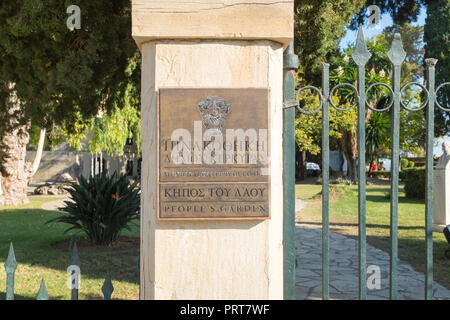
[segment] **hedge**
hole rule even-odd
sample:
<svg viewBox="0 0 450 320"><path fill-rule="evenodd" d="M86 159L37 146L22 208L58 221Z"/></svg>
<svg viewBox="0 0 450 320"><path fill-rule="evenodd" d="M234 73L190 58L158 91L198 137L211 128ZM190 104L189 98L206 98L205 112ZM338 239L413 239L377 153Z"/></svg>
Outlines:
<svg viewBox="0 0 450 320"><path fill-rule="evenodd" d="M401 169L403 170L407 168L408 168L408 161L409 163L408 159L404 158L402 158L401 160L400 158Z"/></svg>
<svg viewBox="0 0 450 320"><path fill-rule="evenodd" d="M385 178L389 179L391 175L390 172L391 171L372 171L369 176L375 178Z"/></svg>
<svg viewBox="0 0 450 320"><path fill-rule="evenodd" d="M425 167L412 167L414 168L409 168L402 170L402 175L405 182L405 186L404 188L407 199L408 198L425 199Z"/></svg>

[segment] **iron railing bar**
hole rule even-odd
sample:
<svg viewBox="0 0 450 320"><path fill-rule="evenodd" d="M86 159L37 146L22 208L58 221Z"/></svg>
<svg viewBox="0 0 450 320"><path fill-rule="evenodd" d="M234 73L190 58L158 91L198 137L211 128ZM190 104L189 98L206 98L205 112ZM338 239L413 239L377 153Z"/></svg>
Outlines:
<svg viewBox="0 0 450 320"><path fill-rule="evenodd" d="M358 187L358 210L359 232L359 297L362 301L366 299L366 192L365 159L365 95L366 94L360 94L360 97L358 109L358 176L359 180ZM365 70L364 66L358 66L358 79L359 91L363 93L365 88Z"/></svg>
<svg viewBox="0 0 450 320"><path fill-rule="evenodd" d="M402 90L401 85L401 66L406 57L406 53L403 47L400 34L396 33L390 49L387 54L393 66L393 75L392 79L393 93L393 107L391 111L391 171L390 210L390 230L391 244L390 267L390 300L396 300L398 292L398 203L399 181L399 164L400 156L399 152L400 146L400 121L401 97Z"/></svg>
<svg viewBox="0 0 450 320"><path fill-rule="evenodd" d="M434 111L436 98L435 93L435 66L438 60L434 59L426 59L427 71L428 97L427 116L426 115L427 125L426 148L426 195L425 193L426 201L425 221L426 249L426 264L425 287L425 299L430 300L433 298L433 292L432 288L433 280L433 239L432 228L433 206L433 167L434 163L433 158L434 130Z"/></svg>
<svg viewBox="0 0 450 320"><path fill-rule="evenodd" d="M366 282L366 276L367 272L366 267L366 188L365 155L365 141L366 137L365 132L366 103L365 76L365 66L371 56L371 55L367 48L362 29L360 25L358 32L355 49L352 55L352 57L358 68L358 80L357 78L359 95L358 102L358 123L357 127L358 137L358 176L359 180L358 187L358 226L359 244L358 248L359 256L359 300L366 300L366 291L367 287Z"/></svg>
<svg viewBox="0 0 450 320"><path fill-rule="evenodd" d="M391 159L391 181L390 214L390 226L391 246L390 269L390 300L397 300L398 284L398 199L399 177L399 147L400 125L400 101L401 97L400 93L401 65L394 65L393 72L394 103L391 112Z"/></svg>
<svg viewBox="0 0 450 320"><path fill-rule="evenodd" d="M329 160L329 155L330 151L329 144L329 98L328 100L329 92L329 64L325 63L323 65L323 80L322 78L323 98L324 96L322 111L322 275L322 297L324 301L329 299L329 241Z"/></svg>
<svg viewBox="0 0 450 320"><path fill-rule="evenodd" d="M296 298L295 289L296 254L295 241L295 108L283 108L283 191L283 209L284 207L283 226L284 274L284 300L293 300ZM294 53L294 42L292 41L287 48L283 57L284 70L283 97L283 102L291 101L296 98L294 70L298 67L298 58Z"/></svg>

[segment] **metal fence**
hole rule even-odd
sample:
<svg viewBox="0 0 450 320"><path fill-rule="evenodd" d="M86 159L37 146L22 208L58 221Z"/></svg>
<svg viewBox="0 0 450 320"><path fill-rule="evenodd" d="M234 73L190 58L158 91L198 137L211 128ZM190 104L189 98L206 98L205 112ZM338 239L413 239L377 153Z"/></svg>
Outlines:
<svg viewBox="0 0 450 320"><path fill-rule="evenodd" d="M284 54L284 131L283 135L284 159L284 233L285 259L284 282L286 299L295 299L295 166L295 108L304 114L314 114L322 109L322 271L322 299L329 299L329 276L330 272L329 257L330 240L329 231L329 113L330 105L337 110L346 111L358 106L357 119L358 149L358 203L359 277L359 299L366 299L366 172L365 145L366 135L365 128L366 106L375 112L384 112L390 110L391 118L391 151L390 226L391 241L390 264L390 299L396 299L398 290L398 212L399 166L400 112L401 107L409 111L417 111L426 108L426 199L425 224L426 252L425 299L432 299L433 267L433 242L432 227L433 205L433 160L434 114L435 106L445 111L450 111L439 104L436 97L440 89L450 83L444 83L435 88L435 71L436 59L426 59L426 71L427 87L417 82L408 83L401 88L401 67L406 57L400 34L395 34L391 47L387 54L393 68L392 87L384 83L374 83L366 89L365 78L365 67L371 56L367 48L361 26L358 32L355 50L352 57L357 66L357 87L349 83L339 83L330 90L329 85L329 64L323 64L322 90L312 86L304 87L295 92L294 70L298 67L298 60L291 43ZM391 98L385 107L381 109L372 107L367 100L368 93L374 86L383 86L389 91ZM422 90L425 97L421 106L416 108L410 108L402 102L402 93L408 86L418 85ZM342 87L350 87L357 97L354 105L345 109L335 105L332 100L333 92ZM313 111L307 111L299 107L298 95L305 90L314 91L319 97L321 105Z"/></svg>
<svg viewBox="0 0 450 320"><path fill-rule="evenodd" d="M6 274L6 300L14 300L14 292L15 274L18 264L16 260L12 242L11 244L5 264ZM71 257L69 261L69 270L71 273L71 300L78 300L80 269L80 261L77 250L76 244L74 244ZM111 296L114 290L110 274L107 272L102 288L102 293L105 300L111 300ZM49 300L49 296L46 287L44 279L42 279L39 291L38 291L36 299L39 300Z"/></svg>

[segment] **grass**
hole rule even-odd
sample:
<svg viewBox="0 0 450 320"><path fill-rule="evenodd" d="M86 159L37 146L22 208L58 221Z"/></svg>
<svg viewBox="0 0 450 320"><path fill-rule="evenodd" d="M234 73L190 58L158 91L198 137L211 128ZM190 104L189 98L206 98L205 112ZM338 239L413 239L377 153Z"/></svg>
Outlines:
<svg viewBox="0 0 450 320"><path fill-rule="evenodd" d="M43 203L60 199L55 197L30 197L30 203L17 207L8 207L0 208L0 265L4 265L8 252L10 242L13 242L18 267L15 274L15 299L35 299L39 288L41 279L44 278L50 299L66 300L70 298L70 291L66 285L68 277L66 273L71 252L54 249L51 245L56 242L71 238L71 234L64 235L63 231L68 227L59 223L45 224L49 219L56 217L59 213L40 209ZM110 272L114 288L113 299L138 299L139 291L139 273L137 264L139 253L139 248L131 250L117 251L111 250L99 253L86 253L80 250L79 255L81 263L81 280L79 294L79 299L103 299L101 290L106 272ZM5 298L6 276L3 268L0 272L0 300ZM124 232L123 235L139 237L139 226L133 226L131 232Z"/></svg>
<svg viewBox="0 0 450 320"><path fill-rule="evenodd" d="M401 187L399 198L399 225L398 229L399 245L399 258L411 264L416 271L425 273L426 250L425 239L425 206L424 201L407 199ZM368 243L386 252L390 253L390 200L386 195L390 190L389 186L367 185L366 215L367 235ZM358 232L358 219L357 186L350 186L338 185L333 187L330 192L331 203L330 208L330 229L334 232L357 238ZM320 194L322 186L302 184L296 186L296 196L306 201L308 206L296 214L296 220L300 222L321 225L322 216L321 209L321 199ZM442 232L433 232L434 264L434 280L450 289L450 261L444 257L444 251L448 248L448 244Z"/></svg>

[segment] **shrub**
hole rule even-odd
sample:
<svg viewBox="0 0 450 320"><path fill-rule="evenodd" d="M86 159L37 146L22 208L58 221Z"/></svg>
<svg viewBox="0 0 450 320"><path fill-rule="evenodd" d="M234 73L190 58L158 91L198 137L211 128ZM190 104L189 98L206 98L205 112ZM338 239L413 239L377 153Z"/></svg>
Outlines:
<svg viewBox="0 0 450 320"><path fill-rule="evenodd" d="M400 160L401 168L402 170L408 168L409 161L407 160L409 159L403 158L401 159Z"/></svg>
<svg viewBox="0 0 450 320"><path fill-rule="evenodd" d="M403 171L403 177L405 181L405 187L404 187L407 198L411 198L424 199L425 197L425 167L419 167L415 168L408 168Z"/></svg>
<svg viewBox="0 0 450 320"><path fill-rule="evenodd" d="M415 162L411 161L409 161L408 164L408 168L412 168L415 167Z"/></svg>
<svg viewBox="0 0 450 320"><path fill-rule="evenodd" d="M371 174L372 177L377 178L388 178L386 179L390 178L390 171L372 171Z"/></svg>
<svg viewBox="0 0 450 320"><path fill-rule="evenodd" d="M138 182L131 184L126 175L122 174L118 177L116 173L110 177L105 172L90 177L86 180L82 175L78 180L78 184L74 182L67 190L70 194L71 201L65 201L65 206L59 209L64 213L46 223L57 222L66 223L72 226L65 230L65 233L73 230L80 230L84 232L92 244L101 245L109 245L119 237L123 229L130 230L129 225L131 222L139 217L140 209L140 201L139 188L136 187Z"/></svg>

